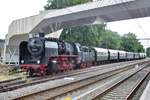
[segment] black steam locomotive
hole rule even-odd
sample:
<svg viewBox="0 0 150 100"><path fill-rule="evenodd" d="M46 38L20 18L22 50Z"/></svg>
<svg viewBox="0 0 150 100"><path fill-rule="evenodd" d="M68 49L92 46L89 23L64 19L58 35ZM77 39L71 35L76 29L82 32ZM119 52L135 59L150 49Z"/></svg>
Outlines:
<svg viewBox="0 0 150 100"><path fill-rule="evenodd" d="M138 59L143 59L147 56L146 55L145 53L139 53L127 52L123 51L115 50L101 48L82 46L77 43L68 43L58 39L52 38L45 38L43 33L39 33L41 34L36 34L36 35L32 37L30 34L29 39L30 40L21 42L20 47L20 58L19 56L20 60L19 61L21 69L25 70L31 76L35 73L42 74L40 75L51 74L57 72L59 72L76 69L82 68L86 68L91 66L96 65L103 63L119 61L133 60Z"/></svg>

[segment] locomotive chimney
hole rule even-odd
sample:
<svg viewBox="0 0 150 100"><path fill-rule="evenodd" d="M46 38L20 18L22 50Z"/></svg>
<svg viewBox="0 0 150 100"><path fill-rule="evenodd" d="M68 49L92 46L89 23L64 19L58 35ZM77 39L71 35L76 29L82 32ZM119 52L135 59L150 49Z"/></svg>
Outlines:
<svg viewBox="0 0 150 100"><path fill-rule="evenodd" d="M39 33L39 37L44 37L46 35L43 33Z"/></svg>

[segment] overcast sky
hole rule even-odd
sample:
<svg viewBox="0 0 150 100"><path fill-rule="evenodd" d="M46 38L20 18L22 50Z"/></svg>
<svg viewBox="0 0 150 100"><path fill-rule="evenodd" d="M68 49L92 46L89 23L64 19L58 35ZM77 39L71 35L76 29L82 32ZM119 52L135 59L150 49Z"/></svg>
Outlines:
<svg viewBox="0 0 150 100"><path fill-rule="evenodd" d="M1 11L0 20L0 39L4 39L8 31L8 27L11 22L16 19L17 19L34 15L39 13L40 10L43 10L43 6L45 5L47 0L1 0L0 3L0 13ZM138 37L139 38L150 38L150 32L149 34L150 26L150 17L148 18L143 18L131 20L121 21L116 22L108 23L107 28L114 31L118 32L121 36L122 35L129 32L135 33ZM142 41L143 46L144 45L146 45L149 43L146 41Z"/></svg>
<svg viewBox="0 0 150 100"><path fill-rule="evenodd" d="M0 3L0 14L1 12L0 17L0 38L4 39L5 35L8 31L8 27L9 25L13 20L25 17L31 16L39 13L40 10L43 10L43 6L45 5L47 0L1 0Z"/></svg>
<svg viewBox="0 0 150 100"><path fill-rule="evenodd" d="M148 17L144 18L135 19L120 21L116 22L112 22L107 24L107 28L113 31L114 31L118 32L121 36L125 34L130 32L135 33L138 39L149 38L150 38L150 32L149 34L150 30L150 17ZM145 48L150 46L150 41L145 40L141 40L143 41L140 41Z"/></svg>

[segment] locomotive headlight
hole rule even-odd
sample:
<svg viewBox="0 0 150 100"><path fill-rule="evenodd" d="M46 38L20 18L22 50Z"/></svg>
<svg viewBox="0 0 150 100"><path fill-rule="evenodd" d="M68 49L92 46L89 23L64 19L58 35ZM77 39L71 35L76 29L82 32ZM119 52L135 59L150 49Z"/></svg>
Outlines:
<svg viewBox="0 0 150 100"><path fill-rule="evenodd" d="M38 60L37 63L40 64L40 60Z"/></svg>
<svg viewBox="0 0 150 100"><path fill-rule="evenodd" d="M57 63L57 61L55 60L51 61L54 63Z"/></svg>
<svg viewBox="0 0 150 100"><path fill-rule="evenodd" d="M22 65L24 62L24 60L21 60Z"/></svg>

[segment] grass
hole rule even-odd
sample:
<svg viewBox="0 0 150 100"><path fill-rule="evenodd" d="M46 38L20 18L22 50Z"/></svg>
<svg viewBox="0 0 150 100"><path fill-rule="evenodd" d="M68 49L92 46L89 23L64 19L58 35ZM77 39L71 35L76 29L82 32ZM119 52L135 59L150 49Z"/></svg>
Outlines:
<svg viewBox="0 0 150 100"><path fill-rule="evenodd" d="M6 65L0 64L0 81L3 81L16 78L20 77L24 78L25 76L22 72L18 72L18 69L14 69L16 68L11 66L12 67L10 67Z"/></svg>

